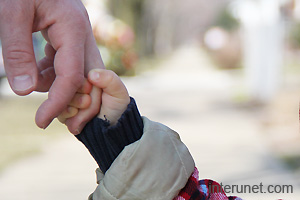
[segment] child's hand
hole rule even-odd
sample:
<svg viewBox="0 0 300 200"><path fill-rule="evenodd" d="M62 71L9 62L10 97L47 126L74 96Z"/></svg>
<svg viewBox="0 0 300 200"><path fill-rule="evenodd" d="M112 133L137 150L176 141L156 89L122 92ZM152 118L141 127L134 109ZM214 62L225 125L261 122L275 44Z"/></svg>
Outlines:
<svg viewBox="0 0 300 200"><path fill-rule="evenodd" d="M100 69L96 69L91 71L88 75L88 79L91 84L101 89L102 89L101 105L100 112L98 115L98 117L105 120L107 119L110 123L110 125L115 125L127 107L130 102L130 98L127 90L125 86L119 77L113 71L109 70Z"/></svg>
<svg viewBox="0 0 300 200"><path fill-rule="evenodd" d="M79 109L85 109L89 107L91 103L91 99L90 95L89 95L93 87L85 78L84 83L78 90L74 96L66 109L57 117L58 119L61 123L65 123L67 119L68 119L74 116L78 113Z"/></svg>
<svg viewBox="0 0 300 200"><path fill-rule="evenodd" d="M73 98L66 109L57 117L60 122L66 124L70 132L74 134L75 135L79 134L88 121L89 121L98 114L100 110L101 98L101 91L98 87L93 87L86 79L84 83L74 96Z"/></svg>
<svg viewBox="0 0 300 200"><path fill-rule="evenodd" d="M58 118L61 122L66 124L71 132L76 135L80 133L87 122L79 121L82 120L82 116L86 116L92 113L96 113L94 108L98 109L96 104L92 102L99 102L99 97L101 104L100 111L96 109L99 118L106 120L107 119L110 123L110 125L115 125L122 114L126 110L127 106L130 102L130 98L126 88L118 76L113 72L109 70L99 69L94 69L89 72L88 77L89 82L93 84L93 88L91 94L90 92L91 102L90 107L86 107L87 104L83 101L80 102L76 100L78 93L82 94L78 96L85 98L88 93L87 90L80 90L74 97L68 108L61 114ZM77 124L81 124L77 127L76 126ZM102 95L100 90L100 89L102 89ZM76 121L76 123L73 122Z"/></svg>

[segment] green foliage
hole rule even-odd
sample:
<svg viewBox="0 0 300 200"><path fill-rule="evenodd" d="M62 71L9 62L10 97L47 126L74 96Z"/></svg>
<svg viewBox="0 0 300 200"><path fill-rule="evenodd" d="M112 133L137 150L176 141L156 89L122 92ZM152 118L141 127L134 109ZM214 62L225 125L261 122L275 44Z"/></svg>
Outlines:
<svg viewBox="0 0 300 200"><path fill-rule="evenodd" d="M142 0L132 0L128 1L120 0L111 0L109 1L108 2L108 6L111 13L114 17L123 21L130 26L135 34L135 39L134 48L138 53L140 56L144 50L142 45L145 45L144 36L145 32L144 31L143 12L143 7L144 1Z"/></svg>
<svg viewBox="0 0 300 200"><path fill-rule="evenodd" d="M214 25L222 28L228 31L232 31L236 30L239 26L240 25L238 20L235 18L233 16L227 8L228 7L226 7L222 9L220 13L217 17Z"/></svg>
<svg viewBox="0 0 300 200"><path fill-rule="evenodd" d="M135 32L138 31L138 27L141 19L142 13L142 9L143 1L139 0L124 1L116 0L111 0L109 1L108 2L109 8L113 16L120 19L125 22L134 29Z"/></svg>
<svg viewBox="0 0 300 200"><path fill-rule="evenodd" d="M289 41L294 48L300 48L300 23L297 23L293 25L289 34Z"/></svg>
<svg viewBox="0 0 300 200"><path fill-rule="evenodd" d="M300 168L300 156L298 155L289 155L291 156L286 156L282 157L282 159L287 165L290 169L295 170L299 170Z"/></svg>

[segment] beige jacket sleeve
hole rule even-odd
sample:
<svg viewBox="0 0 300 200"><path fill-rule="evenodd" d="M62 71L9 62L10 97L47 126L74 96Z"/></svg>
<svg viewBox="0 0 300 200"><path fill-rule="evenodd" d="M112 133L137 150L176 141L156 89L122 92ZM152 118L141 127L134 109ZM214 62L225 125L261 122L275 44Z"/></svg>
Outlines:
<svg viewBox="0 0 300 200"><path fill-rule="evenodd" d="M195 165L193 159L186 146L181 141L177 133L165 126L159 123L151 121L143 116L144 128L144 132L141 139L125 147L125 148L115 160L104 176L98 168L97 172L98 186L93 194L89 198L89 200L170 200L174 198L185 185L190 176L194 170Z"/></svg>

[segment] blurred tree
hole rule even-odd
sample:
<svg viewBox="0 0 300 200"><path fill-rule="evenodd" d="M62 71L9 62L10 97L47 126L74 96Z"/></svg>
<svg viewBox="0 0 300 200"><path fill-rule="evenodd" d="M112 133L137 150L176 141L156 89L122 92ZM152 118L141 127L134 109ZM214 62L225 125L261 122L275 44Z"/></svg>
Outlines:
<svg viewBox="0 0 300 200"><path fill-rule="evenodd" d="M299 49L300 47L300 24L299 22L294 24L293 24L290 31L289 36L289 41L292 47L295 48Z"/></svg>
<svg viewBox="0 0 300 200"><path fill-rule="evenodd" d="M198 42L202 35L215 18L220 9L230 1L226 0L221 1L217 0L211 0L208 4L206 0L187 0L183 2L182 0L133 0L129 1L113 0L109 0L108 3L111 13L118 18L123 20L133 28L136 34L136 45L138 53L143 56L156 55L163 55L169 53L178 47L187 43Z"/></svg>
<svg viewBox="0 0 300 200"><path fill-rule="evenodd" d="M228 69L237 68L241 67L241 41L239 35L239 29L240 25L239 20L235 18L230 10L228 5L224 5L216 16L214 21L213 21L208 29L205 34L203 39L207 51L217 66L223 69Z"/></svg>
<svg viewBox="0 0 300 200"><path fill-rule="evenodd" d="M221 10L215 21L214 26L220 27L227 31L231 32L234 31L239 28L240 24L238 20L237 19L233 17L232 13L229 11L227 6L226 6L221 9Z"/></svg>
<svg viewBox="0 0 300 200"><path fill-rule="evenodd" d="M98 45L103 60L106 67L114 71L119 75L133 75L135 72L135 64L138 58L135 52L134 46L135 42L135 34L133 30L131 25L123 20L124 18L130 19L124 15L122 20L117 16L123 16L121 15L112 16L111 12L115 12L118 13L118 8L122 12L128 9L123 9L116 7L112 7L116 9L111 11L107 8L111 6L111 1L101 0L103 1L95 0L85 0L84 2L88 12L92 26L94 35ZM132 20L126 20L129 22Z"/></svg>
<svg viewBox="0 0 300 200"><path fill-rule="evenodd" d="M121 1L123 0L109 0L108 2L107 0L108 7L112 15L117 18L122 20L132 28L136 35L141 35L142 26L143 8L143 1L141 0ZM136 46L134 47L139 49L140 37L136 37L135 45Z"/></svg>

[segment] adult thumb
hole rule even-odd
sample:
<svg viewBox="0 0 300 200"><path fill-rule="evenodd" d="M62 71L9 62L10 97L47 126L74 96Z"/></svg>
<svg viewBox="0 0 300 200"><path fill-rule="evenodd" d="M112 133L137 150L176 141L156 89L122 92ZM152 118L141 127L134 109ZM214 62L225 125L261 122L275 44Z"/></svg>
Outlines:
<svg viewBox="0 0 300 200"><path fill-rule="evenodd" d="M21 21L22 16L18 15L10 15L6 13L4 17L2 13L0 16L2 18L0 22L0 36L2 44L2 49L4 64L5 69L8 80L11 87L14 92L19 95L26 95L32 92L35 88L37 80L37 67L33 48L32 39L32 20L25 15L25 18L29 19L24 21L24 17ZM8 20L3 20L5 18Z"/></svg>

